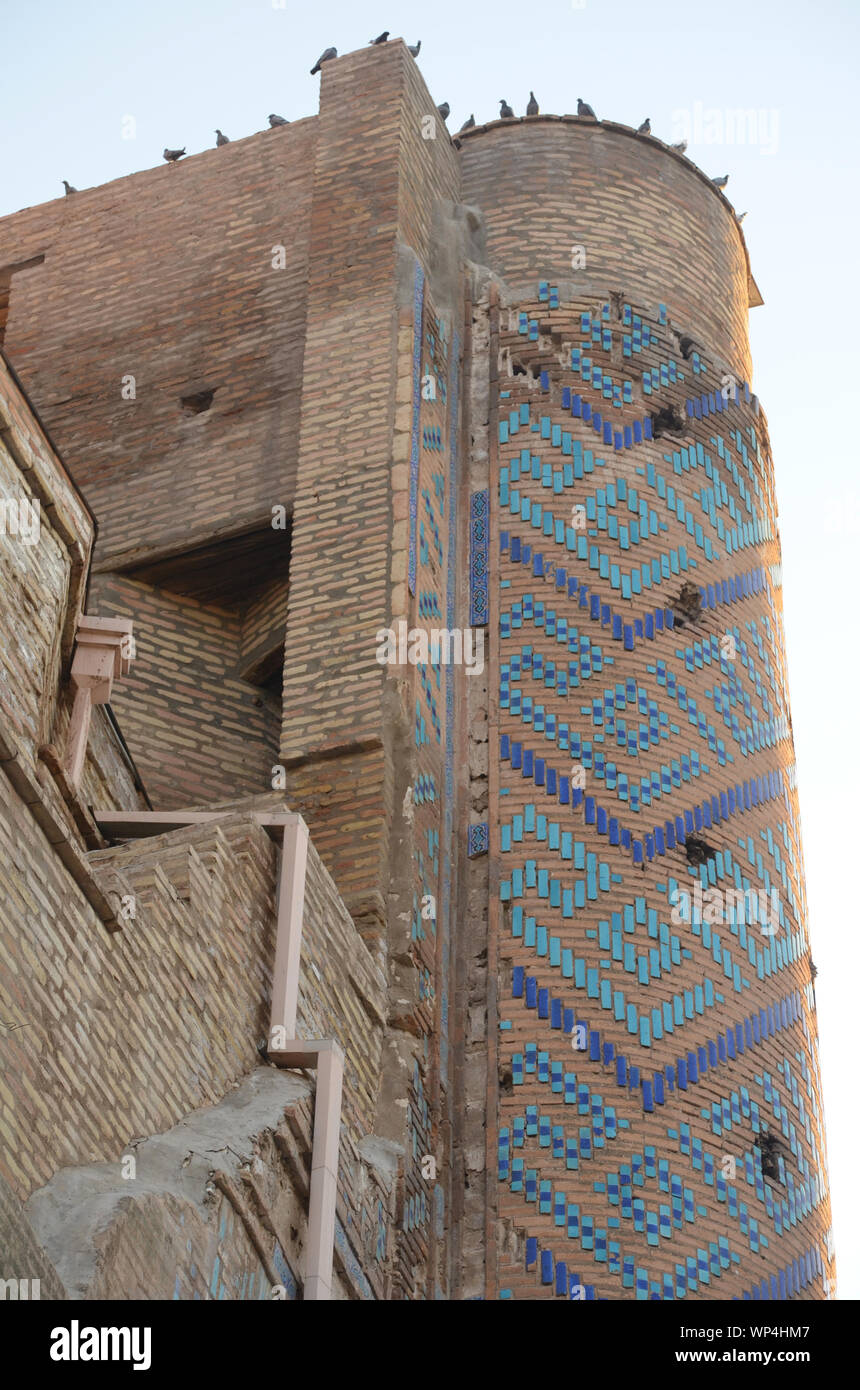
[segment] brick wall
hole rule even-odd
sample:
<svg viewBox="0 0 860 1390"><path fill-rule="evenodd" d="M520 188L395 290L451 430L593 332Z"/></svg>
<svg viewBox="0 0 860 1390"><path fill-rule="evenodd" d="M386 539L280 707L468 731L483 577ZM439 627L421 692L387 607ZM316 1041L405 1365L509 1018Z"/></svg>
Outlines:
<svg viewBox="0 0 860 1390"><path fill-rule="evenodd" d="M4 360L0 357L0 606L0 625L6 637L0 652L0 714L32 769L35 765L39 747L50 735L56 711L57 691L63 665L69 660L76 621L82 607L85 576L94 535L94 524ZM9 510L11 504L31 518L36 508L35 523L24 529Z"/></svg>
<svg viewBox="0 0 860 1390"><path fill-rule="evenodd" d="M416 218L410 200L411 182L434 169L435 182L452 197L456 184L447 137L422 142L419 119L431 103L404 45L396 43L324 66L311 223L312 246L298 491L294 523L288 634L290 661L286 674L283 749L286 756L382 734L382 669L375 661L375 631L388 623L390 610L389 547L405 549L405 519L391 515L391 442L394 419L395 275L397 237L417 232L423 239L412 247L419 259L428 255L428 211ZM315 681L315 722L306 725L288 698Z"/></svg>
<svg viewBox="0 0 860 1390"><path fill-rule="evenodd" d="M27 1297L31 1297L33 1280L38 1281L38 1296L40 1300L66 1298L66 1292L54 1269L35 1236L18 1199L5 1180L0 1176L0 1229L3 1238L0 1253L0 1279L19 1281L18 1291L19 1299L22 1292L20 1281L27 1280ZM5 1296L7 1300L12 1296L7 1292Z"/></svg>
<svg viewBox="0 0 860 1390"><path fill-rule="evenodd" d="M121 933L109 937L42 843L24 807L14 797L3 808L0 832L4 861L10 866L0 894L0 948L3 1019L21 1025L4 1037L5 1071L0 1086L0 1132L3 1138L2 1174L22 1199L60 1168L96 1162L118 1162L131 1138L162 1132L202 1105L214 1103L259 1063L258 1043L266 1037L274 932L272 909L276 850L264 831L241 816L94 853L88 863L110 901L132 898L134 915ZM363 1184L359 1144L373 1129L375 1097L381 1063L385 993L383 979L363 946L312 846L308 864L298 1028L301 1037L336 1037L346 1052L340 1197L343 1214L359 1223Z"/></svg>
<svg viewBox="0 0 860 1390"><path fill-rule="evenodd" d="M24 1196L61 1166L117 1157L130 1138L166 1128L187 1111L216 1098L257 1061L256 1042L266 1033L265 991L273 946L270 928L272 850L258 835L241 842L242 860L217 831L206 835L202 856L187 848L188 834L175 846L145 844L142 866L116 887L137 898L134 926L110 938L45 846L26 809L13 798L3 811L4 856L11 864L0 911L6 1011L25 1024L6 1041L8 1065L2 1083L3 1173ZM128 852L102 851L94 858L107 892L115 883L107 868L122 871ZM200 922L209 921L211 936L201 937Z"/></svg>
<svg viewBox="0 0 860 1390"><path fill-rule="evenodd" d="M248 670L277 648L283 645L285 629L289 588L287 580L276 578L264 586L243 613L241 627L241 670Z"/></svg>
<svg viewBox="0 0 860 1390"><path fill-rule="evenodd" d="M35 762L39 745L44 741L52 713L44 705L43 692L56 690L60 663L59 636L64 622L70 570L69 554L61 538L54 533L46 520L44 528L40 524L38 542L29 543L0 522L0 620L5 637L0 654L0 713L13 729L32 766ZM12 456L0 440L0 506L9 500L29 506L33 498Z"/></svg>
<svg viewBox="0 0 860 1390"><path fill-rule="evenodd" d="M7 656L0 740L6 794L0 800L0 856L7 867L0 892L0 1014L4 1023L0 1115L5 1184L4 1247L10 1256L34 1246L18 1203L37 1189L99 1164L114 1185L130 1142L167 1129L260 1069L257 1043L265 1036L274 934L272 912L276 851L264 831L227 811L223 823L89 854L100 838L87 807L140 806L130 765L104 709L94 711L80 797L75 798L56 772L66 743L71 697L66 675L92 534L90 520L17 387L7 373L0 436L4 496L30 490L45 503L38 544L3 535L5 624L19 635L24 660ZM382 1297L392 1251L389 1228L402 1195L388 1169L362 1150L374 1127L386 1006L385 985L312 845L308 868L299 1010L300 1034L338 1038L346 1055L336 1249L336 1297ZM232 796L241 795L256 705L230 713L224 689L248 696L254 690L231 676L241 658L242 631L264 643L272 638L259 605L243 631L241 608L230 612L132 580L102 576L91 584L89 611L134 613L142 677L137 692L129 689L129 738L169 760L171 743L146 745L147 728L184 732L201 727L200 692L218 691L219 726L197 740L199 782L181 788L184 800L211 800L219 788L206 781L206 755ZM182 1296L245 1297L267 1293L280 1251L262 1268L227 1203L224 1260L214 1260L213 1234L205 1219L190 1254L170 1234L181 1213L169 1196L124 1202L131 1189L118 1185L122 1215L105 1240L91 1296ZM312 1125L308 1103L293 1113L278 1164L269 1153L265 1176L295 1208L295 1224L302 1229ZM8 1270L1 1277L44 1277L46 1292L63 1293L49 1262L40 1256L32 1270ZM159 700L168 689L195 709L182 726L181 703L162 712ZM225 745L241 737L242 761L231 768ZM301 1270L300 1239L282 1271ZM186 740L182 771L195 764ZM109 936L104 921L124 929Z"/></svg>
<svg viewBox="0 0 860 1390"><path fill-rule="evenodd" d="M91 586L91 605L101 616L124 615L134 619L137 657L129 675L117 688L112 701L153 805L160 810L209 804L227 797L258 795L271 788L273 767L277 761L278 716L276 699L235 675L241 659L242 620L238 613L145 585L121 576L96 575Z"/></svg>
<svg viewBox="0 0 860 1390"><path fill-rule="evenodd" d="M311 118L132 176L0 219L0 267L43 255L45 263L13 276L5 349L99 519L99 560L141 558L155 551L186 548L196 541L270 516L272 504L290 504L296 463L308 250L310 180L317 122ZM184 412L180 398L215 387L211 409L197 415ZM122 398L122 378L135 376L136 399ZM272 249L285 248L285 269L272 269Z"/></svg>
<svg viewBox="0 0 860 1390"><path fill-rule="evenodd" d="M196 1110L163 1134L133 1140L119 1162L60 1170L47 1186L32 1195L23 1213L0 1182L0 1208L12 1232L23 1232L23 1254L41 1238L44 1246L40 1267L58 1283L49 1261L66 1281L66 1297L96 1299L261 1300L273 1297L298 1300L304 1278L314 1097L310 1076L259 1066L216 1105ZM336 1207L332 1298L377 1298L385 1294L386 1228L391 1216L393 1189L389 1178L361 1159L346 1199L341 1195ZM42 1297L51 1297L46 1281Z"/></svg>
<svg viewBox="0 0 860 1390"><path fill-rule="evenodd" d="M450 356L458 284L444 284L444 333L419 288L436 273L434 231L441 205L459 196L455 152L416 65L401 42L346 57L323 67L314 179L300 455L293 526L281 752L289 770L289 802L307 818L318 847L371 946L389 959L391 1047L379 1102L379 1132L406 1148L403 1221L394 1296L444 1296L448 1286L444 1242L435 1233L444 1226L449 1167L435 1186L419 1172L422 1154L442 1155L439 1021L447 1018L447 961L443 949L444 895L440 868L450 847L437 848L445 800L446 692L428 666L423 683L434 682L435 718L415 668L387 670L377 662L377 633L400 617L417 617L417 594L409 595L410 497L418 502L413 531L426 527L428 546L421 587L435 586L444 613L448 550L450 409L442 398L424 411L416 394L416 362L429 372L438 356L443 384L453 394L460 360ZM438 445L425 445L413 484L410 474L411 439L425 426L438 430ZM437 897L437 922L421 922L421 898L426 893ZM439 791L419 808L421 783L432 774ZM420 704L428 739L417 739ZM425 138L427 115L436 120L433 138ZM404 1082L408 1083L408 1114L403 1112ZM443 479L442 503L433 476ZM433 498L427 513L420 491Z"/></svg>
<svg viewBox="0 0 860 1390"><path fill-rule="evenodd" d="M541 279L565 283L572 293L577 285L601 295L616 289L656 311L671 289L672 314L684 333L702 341L732 373L749 380L751 367L747 337L748 263L744 242L727 200L692 163L652 140L604 124L554 118L496 123L463 137L461 155L463 200L480 206L486 220L489 262L521 298ZM585 247L586 266L572 270L571 251L574 245Z"/></svg>
<svg viewBox="0 0 860 1390"><path fill-rule="evenodd" d="M4 358L0 357L0 621L5 637L0 654L0 762L7 777L27 799L52 843L63 843L69 856L100 841L85 807L95 802L106 807L142 805L128 761L104 708L94 708L80 798L70 797L58 774L65 753L73 696L68 677L77 622L83 607L94 523ZM20 507L38 508L22 533ZM19 510L10 514L10 502Z"/></svg>

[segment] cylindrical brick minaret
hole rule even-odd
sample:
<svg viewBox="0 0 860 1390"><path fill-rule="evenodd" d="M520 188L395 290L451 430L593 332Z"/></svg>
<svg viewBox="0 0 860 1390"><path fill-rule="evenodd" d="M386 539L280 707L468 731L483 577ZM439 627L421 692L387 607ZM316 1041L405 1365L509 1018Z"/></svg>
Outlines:
<svg viewBox="0 0 860 1390"><path fill-rule="evenodd" d="M817 1036L784 651L776 506L766 425L751 388L747 320L751 283L744 241L729 202L694 165L655 140L586 120L541 118L480 128L462 138L463 199L482 209L497 292L491 314L491 354L500 360L490 419L490 615L494 663L490 709L490 965L498 984L498 1106L488 1117L488 1169L498 1173L495 1254L488 1262L487 1296L495 1298L826 1298L833 1273Z"/></svg>

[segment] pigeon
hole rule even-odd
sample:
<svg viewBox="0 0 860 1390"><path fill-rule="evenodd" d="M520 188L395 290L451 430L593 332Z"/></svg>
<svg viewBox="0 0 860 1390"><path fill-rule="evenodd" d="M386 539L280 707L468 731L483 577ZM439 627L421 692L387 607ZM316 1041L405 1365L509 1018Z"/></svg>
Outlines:
<svg viewBox="0 0 860 1390"><path fill-rule="evenodd" d="M76 188L69 184L67 180L63 179L62 181L64 186L66 196L77 193L78 191Z"/></svg>
<svg viewBox="0 0 860 1390"><path fill-rule="evenodd" d="M388 40L390 31L383 31L379 36L370 42L371 46L380 45L386 43Z"/></svg>
<svg viewBox="0 0 860 1390"><path fill-rule="evenodd" d="M421 40L419 39L415 45L407 45L410 54L415 58L417 58L420 52L421 46Z"/></svg>
<svg viewBox="0 0 860 1390"><path fill-rule="evenodd" d="M644 122L637 128L637 134L644 135L651 135L651 129L650 118L646 118Z"/></svg>
<svg viewBox="0 0 860 1390"><path fill-rule="evenodd" d="M534 91L530 91L530 99L527 105L526 112L527 116L537 116L539 113L539 105L534 95Z"/></svg>
<svg viewBox="0 0 860 1390"><path fill-rule="evenodd" d="M170 163L174 163L184 156L186 152L185 148L179 149L170 149L166 147L163 151L163 158Z"/></svg>
<svg viewBox="0 0 860 1390"><path fill-rule="evenodd" d="M514 111L504 99L500 99L500 118L514 118Z"/></svg>
<svg viewBox="0 0 860 1390"><path fill-rule="evenodd" d="M289 123L286 119L276 114L270 114L268 118L269 124L271 128L285 125Z"/></svg>
<svg viewBox="0 0 860 1390"><path fill-rule="evenodd" d="M336 47L328 47L322 54L315 65L310 71L311 76L319 72L322 63L338 57Z"/></svg>
<svg viewBox="0 0 860 1390"><path fill-rule="evenodd" d="M225 136L220 130L216 128L216 147L220 147L230 142L229 137Z"/></svg>
<svg viewBox="0 0 860 1390"><path fill-rule="evenodd" d="M671 148L677 152L682 154L686 151L688 142L685 138L680 141L671 145Z"/></svg>
<svg viewBox="0 0 860 1390"><path fill-rule="evenodd" d="M473 112L460 128L460 132L475 128L475 118Z"/></svg>
<svg viewBox="0 0 860 1390"><path fill-rule="evenodd" d="M595 112L591 106L580 98L578 98L577 107L577 115L581 117L586 116L596 119Z"/></svg>
<svg viewBox="0 0 860 1390"><path fill-rule="evenodd" d="M724 176L712 178L712 182L717 188L722 189L726 187L729 177L730 176L726 175Z"/></svg>
<svg viewBox="0 0 860 1390"><path fill-rule="evenodd" d="M736 220L739 225L743 222L747 214L746 211L736 215Z"/></svg>
<svg viewBox="0 0 860 1390"><path fill-rule="evenodd" d="M447 101L437 106L437 110L443 121L446 121L450 113L450 106Z"/></svg>

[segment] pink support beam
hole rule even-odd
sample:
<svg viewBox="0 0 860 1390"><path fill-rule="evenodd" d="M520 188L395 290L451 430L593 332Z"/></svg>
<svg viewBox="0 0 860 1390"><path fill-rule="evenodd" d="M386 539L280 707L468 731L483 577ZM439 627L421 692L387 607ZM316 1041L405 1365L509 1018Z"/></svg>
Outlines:
<svg viewBox="0 0 860 1390"><path fill-rule="evenodd" d="M72 791L76 793L80 785L86 756L93 703L91 690L84 687L78 687L75 694L68 732L64 768Z"/></svg>
<svg viewBox="0 0 860 1390"><path fill-rule="evenodd" d="M128 673L134 650L131 619L119 617L105 619L83 614L78 621L75 648L70 677L75 696L67 740L65 770L72 789L77 792L83 774L93 705L108 703L114 682Z"/></svg>
<svg viewBox="0 0 860 1390"><path fill-rule="evenodd" d="M175 811L99 811L95 813L95 819L106 838L124 840L150 837L172 832L193 825L200 825L225 819L229 815L239 814L239 811L201 811L180 809ZM267 831L273 840L279 841L284 828L299 818L296 813L247 810L242 809L241 814L253 820Z"/></svg>
<svg viewBox="0 0 860 1390"><path fill-rule="evenodd" d="M331 1296L340 1134L344 1054L334 1040L321 1041L294 1039L288 1041L276 1052L269 1048L268 1057L279 1066L290 1068L317 1068L317 1081L314 1110L314 1126L303 1295L304 1301L329 1301Z"/></svg>
<svg viewBox="0 0 860 1390"><path fill-rule="evenodd" d="M292 823L284 825L279 884L277 891L277 928L276 949L273 973L270 1039L277 1036L286 1040L295 1038L303 922L303 913L309 834L306 823L298 815Z"/></svg>

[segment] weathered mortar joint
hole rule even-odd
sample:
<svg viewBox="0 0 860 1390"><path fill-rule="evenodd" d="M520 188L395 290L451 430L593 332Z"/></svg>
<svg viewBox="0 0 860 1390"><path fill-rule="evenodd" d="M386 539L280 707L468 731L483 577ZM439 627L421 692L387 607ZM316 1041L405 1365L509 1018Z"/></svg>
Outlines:
<svg viewBox="0 0 860 1390"><path fill-rule="evenodd" d="M412 959L398 960L392 957L389 963L389 978L390 976L388 1023L389 1028L409 1033L417 1038L422 1035L426 1020L421 1017L421 1013L426 1011L419 997L419 972Z"/></svg>
<svg viewBox="0 0 860 1390"><path fill-rule="evenodd" d="M70 814L87 850L103 849L105 842L87 806L82 803L79 792L70 779L63 757L53 744L44 744L39 747L38 756L50 773Z"/></svg>
<svg viewBox="0 0 860 1390"><path fill-rule="evenodd" d="M47 801L44 789L35 778L10 729L6 729L0 720L0 768L44 836L47 843L60 860L93 909L98 919L109 933L118 930L119 926L108 901L71 835L68 825L59 821Z"/></svg>

